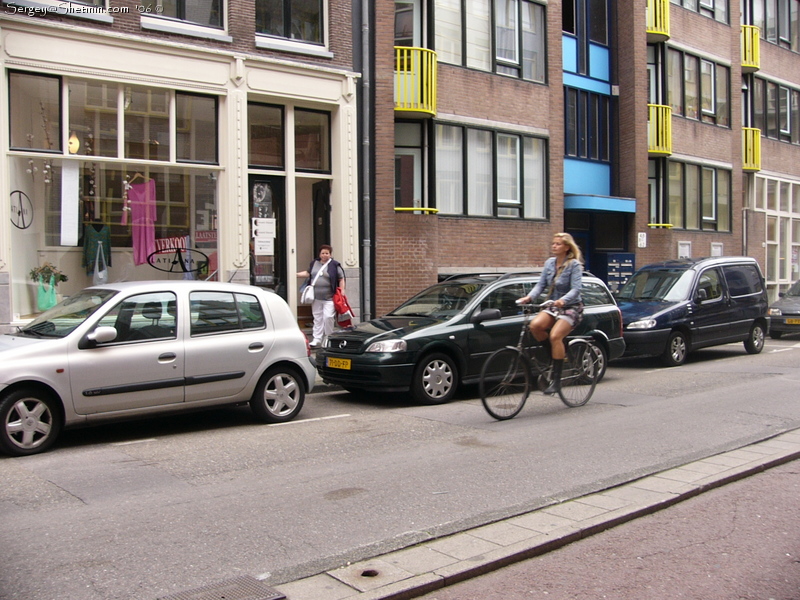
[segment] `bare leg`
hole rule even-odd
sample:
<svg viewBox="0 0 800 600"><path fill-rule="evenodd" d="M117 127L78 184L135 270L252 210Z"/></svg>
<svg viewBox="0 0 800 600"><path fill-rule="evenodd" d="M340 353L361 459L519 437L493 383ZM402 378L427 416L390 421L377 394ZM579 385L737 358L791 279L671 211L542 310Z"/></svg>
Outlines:
<svg viewBox="0 0 800 600"><path fill-rule="evenodd" d="M547 339L549 335L549 331L553 326L555 322L555 318L550 314L543 312L539 312L532 320L529 326L531 332L533 336L538 342L542 342Z"/></svg>
<svg viewBox="0 0 800 600"><path fill-rule="evenodd" d="M564 319L558 319L552 327L550 331L551 357L555 360L563 360L565 357L565 347L563 341L566 336L572 331L572 327L569 322Z"/></svg>

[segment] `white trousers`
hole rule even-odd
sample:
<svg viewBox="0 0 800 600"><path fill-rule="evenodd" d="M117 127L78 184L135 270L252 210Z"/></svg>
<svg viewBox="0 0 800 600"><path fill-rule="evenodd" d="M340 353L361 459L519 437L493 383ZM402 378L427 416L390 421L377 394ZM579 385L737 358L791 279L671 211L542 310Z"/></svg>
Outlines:
<svg viewBox="0 0 800 600"><path fill-rule="evenodd" d="M313 340L322 340L324 336L330 335L334 329L336 313L334 304L332 300L315 300L312 305L313 325Z"/></svg>

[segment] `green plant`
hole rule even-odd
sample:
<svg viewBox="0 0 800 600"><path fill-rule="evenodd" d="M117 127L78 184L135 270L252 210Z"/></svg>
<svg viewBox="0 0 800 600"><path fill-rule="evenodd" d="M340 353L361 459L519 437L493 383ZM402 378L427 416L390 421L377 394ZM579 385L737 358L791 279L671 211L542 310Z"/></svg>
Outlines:
<svg viewBox="0 0 800 600"><path fill-rule="evenodd" d="M52 276L56 284L68 281L68 277L55 266L48 262L44 262L43 264L32 269L29 274L30 278L33 282L37 282L41 279L48 284Z"/></svg>

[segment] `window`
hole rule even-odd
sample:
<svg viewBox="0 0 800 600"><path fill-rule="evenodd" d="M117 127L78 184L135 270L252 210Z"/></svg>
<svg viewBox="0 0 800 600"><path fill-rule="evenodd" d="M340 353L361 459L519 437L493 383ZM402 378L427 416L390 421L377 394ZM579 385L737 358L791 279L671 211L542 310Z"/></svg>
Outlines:
<svg viewBox="0 0 800 600"><path fill-rule="evenodd" d="M468 67L538 82L544 82L546 76L545 9L543 5L527 0L436 0L435 13L436 47L439 60ZM493 38L491 26L494 19L494 54L491 50Z"/></svg>
<svg viewBox="0 0 800 600"><path fill-rule="evenodd" d="M737 297L761 293L762 289L761 278L756 268L751 265L729 265L723 267L723 272L729 292L731 297Z"/></svg>
<svg viewBox="0 0 800 600"><path fill-rule="evenodd" d="M761 130L762 135L768 138L794 144L800 144L800 90L788 87L756 76L752 81L752 108L753 126Z"/></svg>
<svg viewBox="0 0 800 600"><path fill-rule="evenodd" d="M264 313L257 297L247 294L216 292L193 292L190 296L191 336L198 335L237 332L243 330L264 328L266 324Z"/></svg>
<svg viewBox="0 0 800 600"><path fill-rule="evenodd" d="M298 170L330 172L331 168L330 159L330 114L326 112L296 109L295 114L295 163Z"/></svg>
<svg viewBox="0 0 800 600"><path fill-rule="evenodd" d="M697 289L699 296L702 301L719 301L722 297L722 286L719 273L717 269L709 269L701 273L697 285Z"/></svg>
<svg viewBox="0 0 800 600"><path fill-rule="evenodd" d="M679 115L724 127L730 127L730 71L729 67L670 48L667 52L667 102L671 107L674 115Z"/></svg>
<svg viewBox="0 0 800 600"><path fill-rule="evenodd" d="M177 311L176 298L173 293L161 292L131 296L120 303L101 319L97 326L113 326L117 331L117 336L110 344L161 339L175 339L177 335Z"/></svg>
<svg viewBox="0 0 800 600"><path fill-rule="evenodd" d="M284 112L283 107L263 104L248 103L248 113L249 165L254 166L271 167L279 169L284 169Z"/></svg>
<svg viewBox="0 0 800 600"><path fill-rule="evenodd" d="M324 40L323 21L323 9L322 0L256 0L256 29L257 33L315 44L323 44Z"/></svg>
<svg viewBox="0 0 800 600"><path fill-rule="evenodd" d="M565 87L565 154L568 156L608 162L610 154L610 121L609 98L606 96L573 88Z"/></svg>
<svg viewBox="0 0 800 600"><path fill-rule="evenodd" d="M219 28L223 27L223 17L222 12L223 0L156 0L156 8L153 12L158 15L168 17L201 25Z"/></svg>
<svg viewBox="0 0 800 600"><path fill-rule="evenodd" d="M731 191L731 172L727 170L673 161L668 161L668 222L676 228L691 230L720 231L730 231Z"/></svg>
<svg viewBox="0 0 800 600"><path fill-rule="evenodd" d="M609 28L608 21L608 0L570 0L563 3L562 14L562 29L563 33L574 37L576 46L575 66L570 66L569 71L588 76L592 71L589 63L592 56L591 46L608 46L609 42L608 35Z"/></svg>
<svg viewBox="0 0 800 600"><path fill-rule="evenodd" d="M672 3L683 7L694 12L698 12L703 15L723 23L728 23L728 0L671 0Z"/></svg>
<svg viewBox="0 0 800 600"><path fill-rule="evenodd" d="M752 16L751 21L753 25L759 26L762 38L765 40L796 52L800 52L800 21L798 17L800 10L800 0L749 0L744 4Z"/></svg>
<svg viewBox="0 0 800 600"><path fill-rule="evenodd" d="M61 88L61 80L57 77L43 76L13 72L9 73L9 109L10 145L13 150L37 150L61 153L62 149L60 92Z"/></svg>
<svg viewBox="0 0 800 600"><path fill-rule="evenodd" d="M170 128L169 105L170 94L168 90L138 86L128 86L125 90L124 110L125 114L125 144L124 157L132 159L138 159L167 161L170 157Z"/></svg>
<svg viewBox="0 0 800 600"><path fill-rule="evenodd" d="M180 162L188 162L218 164L217 147L217 98L213 97L181 93L176 93L176 159Z"/></svg>
<svg viewBox="0 0 800 600"><path fill-rule="evenodd" d="M414 207L418 208L423 206L423 171L422 167L423 151L423 129L420 123L395 123L395 207L409 208Z"/></svg>
<svg viewBox="0 0 800 600"><path fill-rule="evenodd" d="M546 143L542 139L508 133L450 125L436 124L436 155L435 185L438 214L466 214L472 216L492 216L510 218L546 218Z"/></svg>

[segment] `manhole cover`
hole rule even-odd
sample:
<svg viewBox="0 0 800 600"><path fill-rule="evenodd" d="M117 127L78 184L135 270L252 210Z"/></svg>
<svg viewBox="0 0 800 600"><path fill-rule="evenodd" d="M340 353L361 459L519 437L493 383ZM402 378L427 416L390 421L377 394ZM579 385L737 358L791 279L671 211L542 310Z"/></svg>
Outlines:
<svg viewBox="0 0 800 600"><path fill-rule="evenodd" d="M258 580L247 575L194 589L162 597L158 600L286 600L284 595L268 587Z"/></svg>

